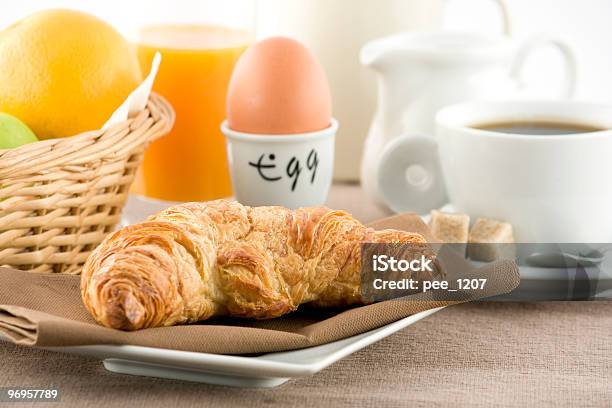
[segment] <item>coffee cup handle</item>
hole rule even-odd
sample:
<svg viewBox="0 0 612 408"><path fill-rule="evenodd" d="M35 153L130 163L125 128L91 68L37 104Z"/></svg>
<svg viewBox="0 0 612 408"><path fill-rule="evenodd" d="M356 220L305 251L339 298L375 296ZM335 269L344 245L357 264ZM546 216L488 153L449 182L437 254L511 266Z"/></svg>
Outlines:
<svg viewBox="0 0 612 408"><path fill-rule="evenodd" d="M563 58L565 66L565 76L564 85L560 94L560 98L572 98L575 92L577 77L577 64L575 55L571 47L565 42L559 39L544 35L539 35L528 40L521 46L514 61L511 71L511 76L516 79L520 87L525 88L526 84L521 75L524 64L531 54L539 48L552 46L559 50Z"/></svg>
<svg viewBox="0 0 612 408"><path fill-rule="evenodd" d="M421 214L442 206L448 202L438 154L437 142L428 137L409 135L411 136L402 136L392 140L383 148L377 170L377 179L378 189L384 203L392 210L396 212L414 212Z"/></svg>

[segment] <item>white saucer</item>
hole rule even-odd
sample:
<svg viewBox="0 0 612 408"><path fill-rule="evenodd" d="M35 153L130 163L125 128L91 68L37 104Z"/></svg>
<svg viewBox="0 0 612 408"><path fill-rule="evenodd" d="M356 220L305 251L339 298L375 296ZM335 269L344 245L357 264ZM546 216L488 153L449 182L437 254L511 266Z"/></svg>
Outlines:
<svg viewBox="0 0 612 408"><path fill-rule="evenodd" d="M541 267L526 265L519 265L519 271L521 279L521 283L519 287L509 294L493 298L497 300L532 301L551 300L584 300L607 299L612 298L612 254L606 253L600 265L589 267ZM450 203L440 208L440 211L452 213L456 211ZM430 214L420 215L425 223L429 222Z"/></svg>

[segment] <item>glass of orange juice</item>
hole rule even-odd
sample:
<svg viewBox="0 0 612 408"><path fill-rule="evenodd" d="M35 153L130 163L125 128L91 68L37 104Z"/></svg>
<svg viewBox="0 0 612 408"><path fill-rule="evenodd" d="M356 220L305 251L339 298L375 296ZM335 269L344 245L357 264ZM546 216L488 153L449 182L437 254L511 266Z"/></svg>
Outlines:
<svg viewBox="0 0 612 408"><path fill-rule="evenodd" d="M232 196L225 146L225 141L220 131L220 124L225 118L225 107L226 91L234 65L241 54L253 40L252 30L207 23L164 23L148 25L141 29L138 38L137 49L143 72L148 73L154 54L159 51L163 57L153 88L170 102L176 113L176 121L173 129L169 134L153 143L146 151L143 164L136 185L136 192L152 198L171 201L202 201Z"/></svg>

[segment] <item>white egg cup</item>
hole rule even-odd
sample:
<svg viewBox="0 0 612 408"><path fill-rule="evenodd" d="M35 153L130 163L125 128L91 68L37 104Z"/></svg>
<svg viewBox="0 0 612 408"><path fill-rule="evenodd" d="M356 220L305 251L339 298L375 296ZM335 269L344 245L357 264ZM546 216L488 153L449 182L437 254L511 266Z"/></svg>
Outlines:
<svg viewBox="0 0 612 408"><path fill-rule="evenodd" d="M303 207L324 205L331 185L333 172L335 136L338 128L338 122L333 118L328 128L319 131L297 134L278 135L256 134L238 132L229 128L227 121L222 122L221 129L226 138L228 159L234 194L237 200L243 204L252 206L277 205L293 209Z"/></svg>

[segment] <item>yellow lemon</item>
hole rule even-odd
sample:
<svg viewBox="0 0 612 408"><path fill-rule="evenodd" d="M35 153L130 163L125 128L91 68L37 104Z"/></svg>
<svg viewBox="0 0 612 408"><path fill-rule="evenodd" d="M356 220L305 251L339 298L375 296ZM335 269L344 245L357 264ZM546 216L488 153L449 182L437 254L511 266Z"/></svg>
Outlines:
<svg viewBox="0 0 612 408"><path fill-rule="evenodd" d="M45 139L69 136L85 131L99 129L141 80L141 75L136 54L128 42L110 25L95 17L81 12L59 9L38 12L8 27L0 33L0 110L18 117L29 126L40 139Z"/></svg>

